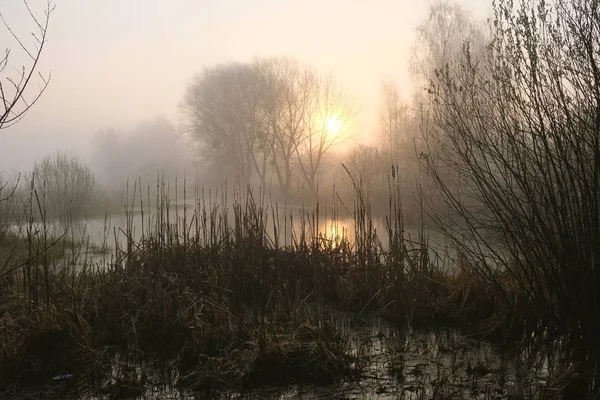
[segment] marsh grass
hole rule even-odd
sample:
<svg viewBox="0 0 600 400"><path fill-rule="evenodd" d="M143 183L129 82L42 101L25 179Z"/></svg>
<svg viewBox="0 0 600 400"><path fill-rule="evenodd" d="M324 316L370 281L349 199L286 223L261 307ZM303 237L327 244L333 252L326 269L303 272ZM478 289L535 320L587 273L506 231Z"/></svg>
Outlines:
<svg viewBox="0 0 600 400"><path fill-rule="evenodd" d="M310 212L308 207L288 211L287 205L269 204L267 194L237 187L217 193L196 188L190 194L184 181L172 208L168 185L158 180L155 193L136 182L132 185L124 211L127 223L124 229L104 229L104 244L91 246L88 241L77 240L69 229L59 239L48 234L44 220L38 229L30 222L21 235L15 236L14 256L5 261L5 284L0 322L0 381L4 387L14 388L37 381L43 382L55 375L76 371L77 377L95 387L112 372L106 369L117 354L143 359L156 358L169 361L179 377L179 384L194 390L304 382L319 383L358 379L365 367L365 355L350 348L347 334L334 322L336 312L350 312L358 317L375 314L405 326L466 324L506 336L518 320L497 289L460 258L452 264L435 257L423 228L416 242L406 236L398 188L390 184L389 212L382 241L359 184L353 206L338 203L334 198L329 209L318 202ZM353 241L343 234L326 234L319 229L323 219L334 225L342 208L351 213L354 223ZM114 379L105 390L113 394L145 386L144 377ZM106 237L113 234L115 247L107 254ZM102 262L89 256L99 252ZM514 298L522 296L515 289Z"/></svg>

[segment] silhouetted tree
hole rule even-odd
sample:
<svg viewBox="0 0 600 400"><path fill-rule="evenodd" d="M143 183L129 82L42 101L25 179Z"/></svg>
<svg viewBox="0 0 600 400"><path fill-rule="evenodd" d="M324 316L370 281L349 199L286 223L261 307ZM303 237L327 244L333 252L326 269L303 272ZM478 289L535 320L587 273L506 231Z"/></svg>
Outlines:
<svg viewBox="0 0 600 400"><path fill-rule="evenodd" d="M497 278L496 270L501 267L531 302L532 309L541 311L548 321L569 330L577 340L595 340L600 329L599 319L590 317L600 313L600 149L600 14L596 0L551 1L541 2L526 0L515 6L509 1L498 2L495 7L493 43L487 49L483 64L466 49L461 61L437 71L431 90L434 117L428 128L429 141L436 150L436 157L424 156L425 165L445 200L444 215L436 213L438 225L450 236L480 274L510 291ZM447 180L446 170L453 171L452 180Z"/></svg>

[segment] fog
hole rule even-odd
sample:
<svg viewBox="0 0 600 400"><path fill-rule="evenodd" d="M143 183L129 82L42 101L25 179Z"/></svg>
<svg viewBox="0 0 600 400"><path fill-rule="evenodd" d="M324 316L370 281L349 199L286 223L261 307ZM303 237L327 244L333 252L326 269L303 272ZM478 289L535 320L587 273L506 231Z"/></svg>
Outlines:
<svg viewBox="0 0 600 400"><path fill-rule="evenodd" d="M306 397L367 398L600 398L600 279L600 11L598 0L325 0L144 0L0 0L0 394L0 398L30 398L35 391L56 398L157 398L174 389L168 398L210 395L222 398Z"/></svg>
<svg viewBox="0 0 600 400"><path fill-rule="evenodd" d="M357 104L358 112L354 140L372 142L379 125L380 89L382 80L391 79L397 82L401 96L407 99L415 89L410 80L410 60L416 26L425 16L429 2L379 0L374 2L332 0L324 3L316 0L280 2L268 1L234 1L212 2L185 0L170 2L151 0L141 2L60 0L51 16L47 42L37 71L45 75L52 73L47 91L19 124L1 131L0 166L1 171L24 171L30 169L35 160L59 149L74 151L102 174L95 147L98 133L109 129L123 133L139 131L141 125L161 118L179 134L185 121L179 108L190 79L207 67L234 61L247 62L256 57L291 57L333 75L343 83ZM21 0L3 0L0 12L18 36L27 38L35 26ZM0 30L0 47L12 49L11 68L19 68L27 59L3 26ZM490 5L474 0L462 0L461 4L479 19L489 14ZM152 150L144 151L140 147L156 148L155 143L150 139L137 142L138 154L152 154ZM28 3L35 14L41 15L46 4L40 0L33 0ZM33 82L29 89L34 91L39 82Z"/></svg>
<svg viewBox="0 0 600 400"><path fill-rule="evenodd" d="M132 181L142 185L145 199L159 178L172 196L176 178L186 178L188 195L192 188L255 187L279 204L307 205L317 199L331 205L332 193L341 202L348 218L359 186L378 217L389 211L390 182L399 190L406 221L415 224L422 218L419 154L425 150L420 124L427 87L440 67L464 59L463 45L468 42L476 53L489 42L487 19L492 13L492 5L470 0L421 2L383 0L372 3L334 0L326 2L227 1L216 4L186 0L168 4L154 0L141 3L116 1L86 2L67 0L58 2L10 0L1 6L0 44L11 51L4 72L0 58L0 79L6 87L19 77L21 65L30 68L39 44L34 35L50 6L49 23L39 61L22 97L27 113L13 125L0 119L0 186L8 180L23 177L18 198L27 199L26 182L38 175L38 188L44 185L49 215L62 219L75 216L73 205L82 201L78 218L121 214L125 197L130 203ZM39 100L29 108L34 97L41 93Z"/></svg>

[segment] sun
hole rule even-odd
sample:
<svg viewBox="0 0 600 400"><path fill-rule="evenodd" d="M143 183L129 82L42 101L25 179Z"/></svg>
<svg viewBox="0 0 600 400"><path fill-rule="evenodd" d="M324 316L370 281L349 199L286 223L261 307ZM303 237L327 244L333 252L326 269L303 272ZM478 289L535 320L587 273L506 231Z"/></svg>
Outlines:
<svg viewBox="0 0 600 400"><path fill-rule="evenodd" d="M337 136L340 132L343 126L343 123L338 116L334 115L333 115L326 117L324 123L325 129L328 135L331 136Z"/></svg>

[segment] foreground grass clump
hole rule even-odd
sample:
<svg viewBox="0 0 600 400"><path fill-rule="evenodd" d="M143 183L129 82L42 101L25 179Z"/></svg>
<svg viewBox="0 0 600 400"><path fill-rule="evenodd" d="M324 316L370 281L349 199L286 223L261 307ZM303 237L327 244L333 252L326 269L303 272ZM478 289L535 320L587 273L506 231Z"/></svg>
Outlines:
<svg viewBox="0 0 600 400"><path fill-rule="evenodd" d="M287 333L289 329L280 329L282 333L269 335L269 339L263 342L254 340L229 346L225 352L213 357L201 354L194 357L195 370L179 379L180 384L193 389L211 389L233 384L245 386L263 385L267 384L274 385L297 383L323 384L333 382L341 377L350 378L358 375L359 370L352 365L356 358L347 354L348 349L345 342L333 332L302 324L291 333Z"/></svg>

